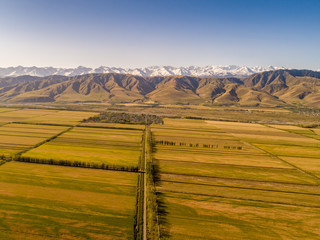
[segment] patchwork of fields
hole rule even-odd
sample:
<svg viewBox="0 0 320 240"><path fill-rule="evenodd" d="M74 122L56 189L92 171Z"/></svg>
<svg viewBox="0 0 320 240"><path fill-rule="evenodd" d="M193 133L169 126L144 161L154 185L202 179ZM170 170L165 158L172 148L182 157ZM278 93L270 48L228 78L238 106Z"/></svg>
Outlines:
<svg viewBox="0 0 320 240"><path fill-rule="evenodd" d="M134 232L137 199L138 173L125 172L134 169L138 170L141 152L141 143L144 126L109 124L100 125L87 123L87 127L81 126L80 121L95 114L88 112L24 109L0 109L0 157L7 160L12 158L16 161L6 162L0 161L0 239L134 239ZM74 168L59 166L50 166L49 164L75 166L66 162L85 163L75 165L83 168ZM110 171L91 169L87 167L122 170L123 171ZM33 163L48 163L48 164L31 164ZM18 160L31 163L17 162Z"/></svg>
<svg viewBox="0 0 320 240"><path fill-rule="evenodd" d="M132 167L138 167L139 160L141 152L141 145L142 131L133 130L111 129L76 127L61 135L55 139L29 151L22 155L24 157L47 159L63 160L83 162L89 163L106 164L117 166Z"/></svg>
<svg viewBox="0 0 320 240"><path fill-rule="evenodd" d="M162 216L167 233L173 239L318 239L320 232L318 225L320 221L320 180L317 176L320 166L318 159L320 154L318 140L272 127L255 124L194 120L166 119L164 126L152 126L153 137L156 143L153 158L159 169L160 177L158 189L168 215Z"/></svg>
<svg viewBox="0 0 320 240"><path fill-rule="evenodd" d="M133 232L136 196L137 174L123 172L61 167L26 163L9 162L0 167L0 239L133 239Z"/></svg>
<svg viewBox="0 0 320 240"><path fill-rule="evenodd" d="M28 124L15 124L11 123L0 126L0 155L11 156L34 146L54 136L67 129L67 127L59 126L38 125Z"/></svg>
<svg viewBox="0 0 320 240"><path fill-rule="evenodd" d="M149 139L143 125L107 123L85 123L80 121L96 114L89 112L10 108L0 108L0 158L17 160L0 164L0 239L134 239L134 229L137 222L142 223L142 212L137 213L137 208L141 211L144 201L149 206L153 206L148 199L152 194L143 195L144 175L143 158L153 162L157 181L156 190L159 204L161 232L163 239L290 239L320 239L320 139L320 128L307 129L295 126L281 125L267 125L247 123L182 119L165 119L164 125L151 125L153 139L154 151L150 156L151 143L142 141ZM154 216L151 209L147 210L147 216ZM48 164L73 166L77 167L52 166ZM89 169L87 168L101 168L110 170ZM17 162L18 160L32 163Z"/></svg>

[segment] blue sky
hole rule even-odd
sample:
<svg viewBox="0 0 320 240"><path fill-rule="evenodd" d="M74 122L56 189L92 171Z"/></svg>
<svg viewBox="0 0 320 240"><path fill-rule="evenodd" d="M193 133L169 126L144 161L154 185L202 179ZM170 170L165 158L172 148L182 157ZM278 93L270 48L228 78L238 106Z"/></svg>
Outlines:
<svg viewBox="0 0 320 240"><path fill-rule="evenodd" d="M270 65L297 68L320 69L320 0L242 0L160 0L100 0L0 0L0 67L17 66L17 65L30 66L75 67L81 65L91 67L107 66L124 67L142 67L156 65L184 66L230 65L266 66Z"/></svg>

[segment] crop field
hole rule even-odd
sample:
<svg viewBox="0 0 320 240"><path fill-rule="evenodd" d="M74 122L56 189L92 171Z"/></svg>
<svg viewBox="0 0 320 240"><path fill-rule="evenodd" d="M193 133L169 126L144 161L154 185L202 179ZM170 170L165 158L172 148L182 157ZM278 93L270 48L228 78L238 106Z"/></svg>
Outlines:
<svg viewBox="0 0 320 240"><path fill-rule="evenodd" d="M8 112L18 110L15 108L0 108L0 113Z"/></svg>
<svg viewBox="0 0 320 240"><path fill-rule="evenodd" d="M94 112L9 108L0 108L0 156L15 156L11 162L0 161L0 239L128 239L141 238L145 222L147 232L155 238L160 231L164 239L261 239L309 239L319 239L320 205L320 129L295 126L188 119L164 119L164 125L153 124L150 128L143 125L129 124L85 122L81 120L94 116ZM143 212L147 205L146 220ZM158 207L160 215L156 219Z"/></svg>
<svg viewBox="0 0 320 240"><path fill-rule="evenodd" d="M283 239L290 240L294 239L298 240L303 239L319 239L320 230L318 226L320 214L319 213L319 208L304 207L281 204L275 204L255 201L251 201L200 195L198 194L175 193L165 192L164 196L166 200L168 215L168 219L170 226L170 239L219 239L223 240L246 239Z"/></svg>
<svg viewBox="0 0 320 240"><path fill-rule="evenodd" d="M55 139L29 151L21 156L26 157L44 159L67 160L72 162L76 161L90 163L116 165L114 166L136 167L138 166L141 150L141 145L142 131L137 130L117 129L110 129L86 127L76 127L71 130L61 135Z"/></svg>
<svg viewBox="0 0 320 240"><path fill-rule="evenodd" d="M163 227L171 239L318 239L320 232L317 226L320 220L320 178L319 147L320 141L314 138L288 131L277 126L267 126L258 124L179 119L165 119L163 126L152 126L155 147L153 158L160 174L160 181L157 188L167 214L162 216Z"/></svg>
<svg viewBox="0 0 320 240"><path fill-rule="evenodd" d="M38 123L53 124L74 125L78 123L82 120L89 117L96 115L98 113L90 112L73 111L57 110L33 109L22 109L0 108L0 122L19 122Z"/></svg>
<svg viewBox="0 0 320 240"><path fill-rule="evenodd" d="M54 136L63 131L67 129L67 127L57 126L36 125L28 124L8 124L0 126L0 155L11 156L29 148L49 138Z"/></svg>
<svg viewBox="0 0 320 240"><path fill-rule="evenodd" d="M86 123L82 123L78 125L81 126L85 127L85 126L89 127L93 127L110 128L116 128L133 129L137 129L142 130L146 127L144 125L134 124L125 124L113 123L109 123L91 122L84 122Z"/></svg>
<svg viewBox="0 0 320 240"><path fill-rule="evenodd" d="M133 173L64 167L14 162L10 162L0 166L0 239L117 239L133 239L133 232L136 196L137 174Z"/></svg>
<svg viewBox="0 0 320 240"><path fill-rule="evenodd" d="M97 113L91 112L71 111L54 111L45 115L33 117L33 118L26 119L26 122L37 123L55 124L59 124L74 125L78 123L82 120L92 116L97 115Z"/></svg>

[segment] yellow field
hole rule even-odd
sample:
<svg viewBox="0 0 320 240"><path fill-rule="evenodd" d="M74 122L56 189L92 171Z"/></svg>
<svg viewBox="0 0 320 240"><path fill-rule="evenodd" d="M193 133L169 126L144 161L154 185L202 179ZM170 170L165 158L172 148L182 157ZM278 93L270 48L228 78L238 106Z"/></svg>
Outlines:
<svg viewBox="0 0 320 240"><path fill-rule="evenodd" d="M60 124L74 125L80 122L81 120L97 115L97 113L91 112L71 111L67 111L63 110L65 111L57 111L51 112L45 115L35 117L27 119L26 118L26 122L37 123Z"/></svg>
<svg viewBox="0 0 320 240"><path fill-rule="evenodd" d="M93 112L69 111L37 109L5 109L2 111L0 111L0 122L18 122L39 123L56 124L73 125L78 123L84 119L98 114Z"/></svg>
<svg viewBox="0 0 320 240"><path fill-rule="evenodd" d="M146 127L144 125L134 124L128 124L110 123L106 123L84 122L86 123L82 123L78 126L100 127L109 128L119 128L138 129L142 130Z"/></svg>
<svg viewBox="0 0 320 240"><path fill-rule="evenodd" d="M265 239L285 239L283 240L319 239L320 231L318 226L320 214L317 208L267 203L268 202L256 202L226 198L222 198L192 194L172 193L166 192L164 196L166 200L166 208L169 213L167 220L169 238L181 240L188 239L212 239L225 240L244 239L248 240Z"/></svg>
<svg viewBox="0 0 320 240"><path fill-rule="evenodd" d="M96 128L80 127L76 127L69 131L63 134L57 138L36 148L29 151L21 156L26 157L45 159L66 160L72 161L91 162L101 164L103 163L120 166L138 166L140 156L142 131L132 130L110 129Z"/></svg>
<svg viewBox="0 0 320 240"><path fill-rule="evenodd" d="M136 195L137 175L132 173L52 166L35 164L11 162L0 166L0 239L77 239L81 240L88 239L133 239L133 230Z"/></svg>
<svg viewBox="0 0 320 240"><path fill-rule="evenodd" d="M67 127L55 126L38 125L26 124L7 124L0 127L0 155L13 155L19 152L27 149L67 129Z"/></svg>
<svg viewBox="0 0 320 240"><path fill-rule="evenodd" d="M297 130L307 130L289 126L267 126L258 124L197 120L165 119L163 126L153 126L152 131L156 146L153 156L160 173L160 182L157 189L160 193L167 215L161 216L163 220L163 227L171 239L317 239L320 233L317 224L320 217L319 211L320 205L320 159L320 143L317 139L288 131ZM216 146L213 148L204 147L203 144ZM242 146L239 150L231 146ZM186 146L179 143L186 142Z"/></svg>

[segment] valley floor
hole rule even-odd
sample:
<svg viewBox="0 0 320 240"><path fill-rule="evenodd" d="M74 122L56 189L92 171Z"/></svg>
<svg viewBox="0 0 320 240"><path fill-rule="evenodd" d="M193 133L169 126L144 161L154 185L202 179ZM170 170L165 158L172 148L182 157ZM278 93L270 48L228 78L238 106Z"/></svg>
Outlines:
<svg viewBox="0 0 320 240"><path fill-rule="evenodd" d="M274 239L320 239L320 128L305 128L300 125L279 124L288 112L268 112L264 114L280 114L277 125L268 121L256 123L228 121L209 119L164 118L164 125L154 124L146 128L142 125L107 123L82 123L82 119L97 115L97 112L52 110L42 109L26 109L18 108L0 108L0 239L191 239L253 239L269 240ZM252 110L256 116L260 116L258 110ZM142 230L146 230L147 237L143 237Z"/></svg>

